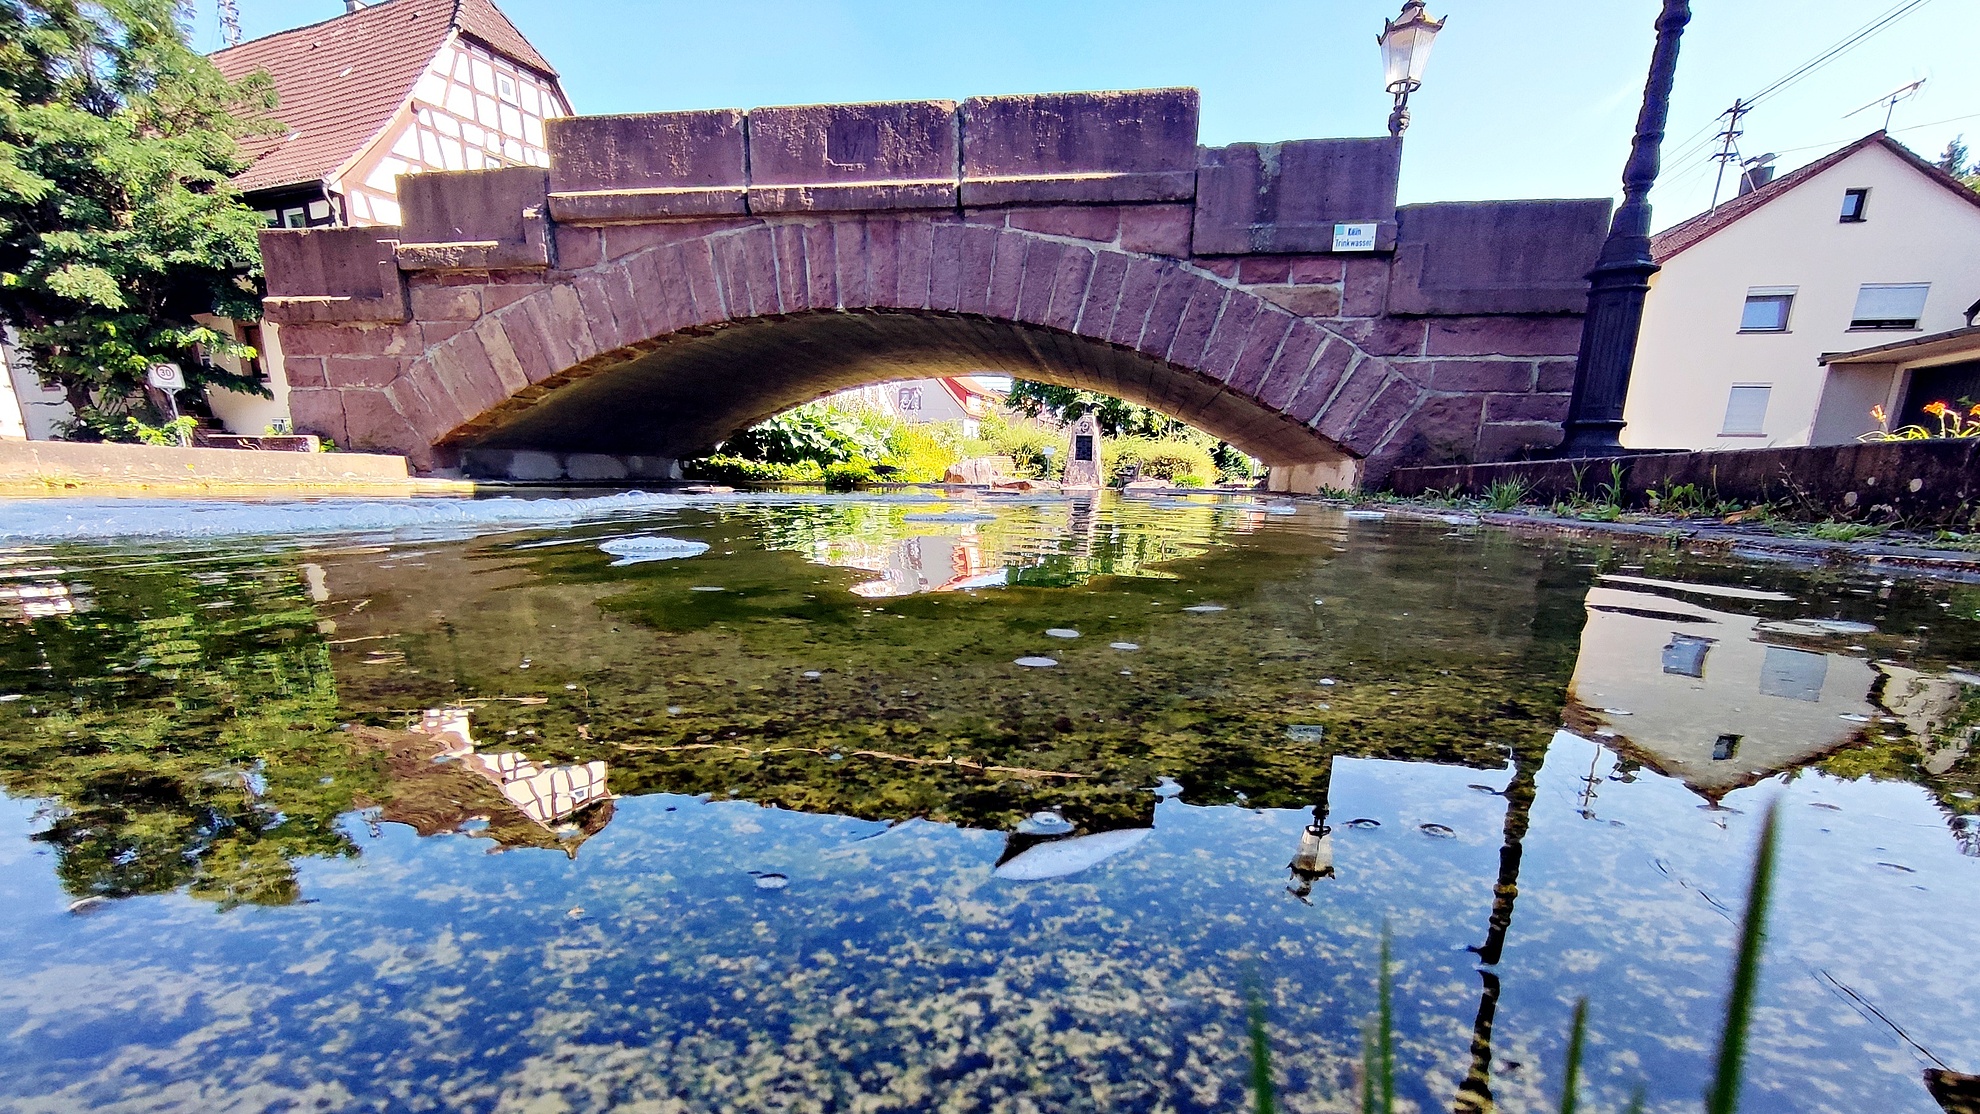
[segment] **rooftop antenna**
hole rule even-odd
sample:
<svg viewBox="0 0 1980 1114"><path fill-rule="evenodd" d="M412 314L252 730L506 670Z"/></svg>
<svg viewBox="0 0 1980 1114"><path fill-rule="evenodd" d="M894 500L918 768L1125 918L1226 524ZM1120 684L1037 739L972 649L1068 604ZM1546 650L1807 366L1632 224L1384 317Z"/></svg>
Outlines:
<svg viewBox="0 0 1980 1114"><path fill-rule="evenodd" d="M1920 78L1876 99L1845 115L1844 120L1882 104L1887 108L1883 129L1888 132L1896 103L1914 96L1926 82L1927 78Z"/></svg>
<svg viewBox="0 0 1980 1114"><path fill-rule="evenodd" d="M1752 103L1737 98L1732 107L1720 116L1728 122L1716 138L1721 141L1721 149L1710 157L1719 164L1710 208L1715 209L1722 189L1724 175L1729 165L1741 159L1736 144L1737 140L1743 133L1739 125L1744 116L1752 111Z"/></svg>

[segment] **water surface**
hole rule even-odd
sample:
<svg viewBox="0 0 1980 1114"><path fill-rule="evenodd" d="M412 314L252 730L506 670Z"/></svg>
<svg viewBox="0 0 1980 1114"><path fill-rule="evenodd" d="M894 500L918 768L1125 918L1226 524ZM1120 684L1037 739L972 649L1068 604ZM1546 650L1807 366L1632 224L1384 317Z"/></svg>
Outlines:
<svg viewBox="0 0 1980 1114"><path fill-rule="evenodd" d="M1864 574L1509 535L1463 523L1367 518L1253 498L622 497L411 504L7 505L0 517L0 1017L0 1105L26 1110L1241 1110L1249 1104L1245 986L1261 988L1285 1108L1350 1110L1383 931L1394 937L1403 1096L1424 1110L1550 1110L1575 999L1591 1000L1591 1100L1613 1110L1642 1084L1654 1110L1694 1110L1709 1067L1760 809L1782 802L1783 857L1745 1110L1934 1112L1924 1068L1980 1069L1980 800L1980 589Z"/></svg>

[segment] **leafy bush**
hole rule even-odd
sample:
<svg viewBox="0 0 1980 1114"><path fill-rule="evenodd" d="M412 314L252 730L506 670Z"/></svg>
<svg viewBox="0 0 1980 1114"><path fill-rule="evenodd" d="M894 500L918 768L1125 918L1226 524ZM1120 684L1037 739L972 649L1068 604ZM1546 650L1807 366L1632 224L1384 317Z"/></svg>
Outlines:
<svg viewBox="0 0 1980 1114"><path fill-rule="evenodd" d="M1032 421L1011 421L995 416L982 420L978 438L959 447L962 457L989 456L1005 456L1012 458L1020 477L1051 480L1062 473L1066 437L1063 432Z"/></svg>
<svg viewBox="0 0 1980 1114"><path fill-rule="evenodd" d="M688 461L683 464L684 474L690 478L725 483L818 483L825 478L823 468L815 462L807 461L794 464L777 464L726 454L717 454Z"/></svg>
<svg viewBox="0 0 1980 1114"><path fill-rule="evenodd" d="M891 479L906 483L928 483L942 481L951 465L962 458L960 428L946 424L938 425L897 423L885 438L885 456L882 462L894 469Z"/></svg>
<svg viewBox="0 0 1980 1114"><path fill-rule="evenodd" d="M874 459L884 455L883 441L854 414L814 403L787 410L733 437L722 446L725 455L774 464L816 463L820 466L859 458Z"/></svg>
<svg viewBox="0 0 1980 1114"><path fill-rule="evenodd" d="M1123 483L1132 466L1138 465L1141 477L1167 480L1182 486L1207 486L1220 473L1211 450L1195 440L1161 439L1142 437L1125 437L1102 442L1103 471L1109 484Z"/></svg>
<svg viewBox="0 0 1980 1114"><path fill-rule="evenodd" d="M878 478L873 462L862 459L827 464L823 470L823 478L827 487L834 490L850 490L873 482Z"/></svg>

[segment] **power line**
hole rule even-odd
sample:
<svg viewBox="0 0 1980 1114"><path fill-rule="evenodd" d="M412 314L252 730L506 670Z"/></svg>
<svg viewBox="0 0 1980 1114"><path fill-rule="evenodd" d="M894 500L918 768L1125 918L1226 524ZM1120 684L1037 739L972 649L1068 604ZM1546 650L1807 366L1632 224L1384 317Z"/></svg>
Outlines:
<svg viewBox="0 0 1980 1114"><path fill-rule="evenodd" d="M1771 84L1748 100L1753 104L1758 104L1787 89L1851 51L1892 24L1917 11L1933 0L1906 0L1873 20L1821 54Z"/></svg>
<svg viewBox="0 0 1980 1114"><path fill-rule="evenodd" d="M1733 117L1724 131L1713 133L1713 124L1707 124L1678 145L1678 149L1664 160L1675 170L1659 182L1659 187L1694 176L1692 171L1709 167L1716 162L1723 168L1732 148L1727 133L1737 138L1739 118L1759 104L1778 95L1853 50L1898 21L1914 13L1933 0L1901 0L1895 5L1773 81L1751 96L1736 100L1734 108L1718 118ZM1713 151L1714 144L1724 144L1721 150Z"/></svg>

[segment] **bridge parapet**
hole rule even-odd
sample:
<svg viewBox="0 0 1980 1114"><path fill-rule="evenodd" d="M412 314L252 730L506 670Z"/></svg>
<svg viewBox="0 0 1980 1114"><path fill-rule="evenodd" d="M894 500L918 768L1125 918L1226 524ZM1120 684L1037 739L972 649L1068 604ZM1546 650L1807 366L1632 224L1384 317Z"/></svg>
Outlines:
<svg viewBox="0 0 1980 1114"><path fill-rule="evenodd" d="M548 123L549 167L425 174L402 181L404 228L265 233L270 319L283 329L296 426L346 444L408 452L421 467L441 466L592 370L631 366L708 329L799 312L915 312L981 316L1008 290L1013 314L1033 306L1038 325L1159 359L1176 375L1205 377L1202 348L1149 337L1303 336L1294 325L1318 329L1303 381L1215 382L1210 390L1302 428L1317 448L1302 462L1287 437L1202 396L1235 441L1251 435L1287 466L1345 454L1370 479L1396 465L1500 460L1558 441L1587 283L1608 220L1607 200L1496 202L1395 206L1402 145L1390 137L1199 147L1197 92L1167 89L567 118ZM566 361L550 380L520 371L442 406L412 405L400 383L459 365L452 351L477 336L475 366ZM1076 378L1105 360L1058 352L1044 369L1016 365L1010 346L976 345L984 368ZM1090 385L1180 408L1196 389L1145 372ZM649 336L628 319L598 328L596 312L680 323ZM558 337L503 357L521 324ZM1086 322L1104 297L1108 314L1140 313L1136 328ZM693 306L671 318L632 305L645 300ZM1059 312L1058 290L1077 291L1082 302ZM595 332L619 347L586 345Z"/></svg>

